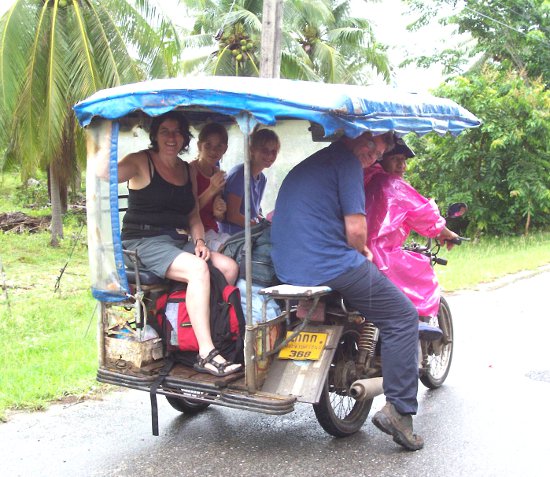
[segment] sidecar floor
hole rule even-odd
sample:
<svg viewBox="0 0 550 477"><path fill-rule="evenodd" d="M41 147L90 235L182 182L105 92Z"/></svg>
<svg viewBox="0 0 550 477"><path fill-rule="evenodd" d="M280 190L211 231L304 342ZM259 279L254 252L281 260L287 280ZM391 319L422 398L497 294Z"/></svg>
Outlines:
<svg viewBox="0 0 550 477"><path fill-rule="evenodd" d="M212 404L275 415L282 415L293 411L296 397L280 395L274 393L259 391L252 393L248 393L243 372L223 377L219 377L204 373L199 373L192 368L177 363L156 392L171 397L189 399ZM112 370L112 368L102 367L98 370L97 379L101 382L139 390L148 391L157 378L159 368L158 363L153 371L147 367L139 369Z"/></svg>

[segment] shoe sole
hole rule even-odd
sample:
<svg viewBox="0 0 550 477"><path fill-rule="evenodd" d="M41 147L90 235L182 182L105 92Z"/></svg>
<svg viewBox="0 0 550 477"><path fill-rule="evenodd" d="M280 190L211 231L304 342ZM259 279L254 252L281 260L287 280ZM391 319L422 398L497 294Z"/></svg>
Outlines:
<svg viewBox="0 0 550 477"><path fill-rule="evenodd" d="M385 433L392 436L394 441L408 450L414 451L419 450L423 448L423 444L416 445L409 442L403 433L396 428L388 417L380 411L376 413L372 419L373 424L380 430Z"/></svg>

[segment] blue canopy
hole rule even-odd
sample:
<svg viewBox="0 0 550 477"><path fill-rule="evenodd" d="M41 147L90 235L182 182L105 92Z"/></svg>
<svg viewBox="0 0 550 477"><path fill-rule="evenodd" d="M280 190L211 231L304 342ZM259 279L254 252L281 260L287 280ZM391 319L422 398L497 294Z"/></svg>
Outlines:
<svg viewBox="0 0 550 477"><path fill-rule="evenodd" d="M399 134L414 132L421 136L433 130L442 135L449 132L455 136L465 129L479 126L481 121L468 111L451 100L426 94L410 93L388 87L342 85L289 80L242 77L196 77L156 80L126 85L100 91L75 105L74 109L81 125L87 126L94 117L117 119L135 111L142 111L148 115L155 116L177 108L202 108L239 118L245 116L255 122L273 126L278 119L289 118L308 120L323 126L326 137L342 132L349 137L355 137L368 130L378 133L394 130Z"/></svg>

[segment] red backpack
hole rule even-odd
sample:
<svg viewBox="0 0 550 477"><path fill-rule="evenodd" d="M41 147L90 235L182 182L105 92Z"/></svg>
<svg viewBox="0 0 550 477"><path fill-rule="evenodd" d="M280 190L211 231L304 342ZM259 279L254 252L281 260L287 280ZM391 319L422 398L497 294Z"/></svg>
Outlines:
<svg viewBox="0 0 550 477"><path fill-rule="evenodd" d="M213 343L225 359L235 362L242 362L243 358L245 321L241 305L239 288L227 284L222 273L214 267L210 266L211 299L210 304L210 326ZM163 340L165 348L167 354L175 355L176 360L185 364L192 365L195 361L199 346L189 318L186 305L186 285L175 281L172 289L158 298L156 304L156 328Z"/></svg>

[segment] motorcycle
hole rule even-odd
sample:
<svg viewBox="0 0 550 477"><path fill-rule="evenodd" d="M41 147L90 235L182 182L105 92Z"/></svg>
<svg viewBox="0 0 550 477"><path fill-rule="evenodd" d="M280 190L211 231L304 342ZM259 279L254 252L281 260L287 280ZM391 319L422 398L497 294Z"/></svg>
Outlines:
<svg viewBox="0 0 550 477"><path fill-rule="evenodd" d="M435 341L420 340L420 363L419 378L423 385L430 389L435 389L443 385L450 371L453 353L453 344L454 338L452 316L448 302L441 295L438 315L427 320L428 325L440 328L443 333L443 337ZM445 266L449 264L447 260L438 256L443 244L436 239L429 239L425 245L413 241L405 244L403 248L409 251L421 254L429 258L432 266L438 265ZM469 209L465 203L453 203L447 208L446 219L463 217ZM449 241L455 245L460 245L465 241L469 241L469 238L459 236Z"/></svg>
<svg viewBox="0 0 550 477"><path fill-rule="evenodd" d="M361 427L368 415L374 398L383 393L383 381L380 356L377 352L378 330L365 319L358 327L348 326L342 336L337 353L331 365L325 392L332 396L325 395L319 404L314 404L315 414L322 427L329 433L336 436L345 436ZM451 311L447 301L441 296L438 315L427 320L430 325L441 329L443 336L436 341L419 339L419 379L427 388L435 389L443 385L449 373L452 361L454 337ZM413 242L404 245L405 249L427 256L433 265L447 265L447 260L438 256L441 250L442 243L435 239L429 239L425 245ZM340 296L340 310L334 307L327 308L324 319L330 323L339 316L345 316L348 323L352 323L359 318L356 312L348 310ZM467 206L463 202L450 205L446 217L458 217L466 214ZM459 236L452 240L452 244L459 245L469 238ZM331 402L330 408L324 404Z"/></svg>
<svg viewBox="0 0 550 477"><path fill-rule="evenodd" d="M436 132L457 134L480 123L476 117L450 100L386 89L269 79L208 77L149 81L100 91L74 106L79 123L87 130L87 197L88 243L93 295L99 303L98 335L99 347L98 381L165 396L172 407L182 413L195 414L215 405L275 415L292 412L296 402L311 403L321 427L334 436L347 436L358 431L368 416L374 396L382 392L381 362L377 352L378 331L373 324L352 310L327 287L299 287L283 284L261 289L263 300L261 319L253 320L251 268L252 248L249 205L245 209L246 328L244 354L244 372L221 377L196 372L192 367L177 364L159 381L166 358L160 338L147 335L147 323L154 319L156 299L169 287L165 281L139 269L136 256L132 267L126 267L120 233L120 215L125 206L124 185L118 186L117 162L126 151L137 150L135 139L148 140L141 130L146 130L151 118L170 110L183 111L192 125L200 126L209 121L223 122L237 139L230 139L230 149L238 147L241 132L239 158L244 157L245 179L245 204L249 204L250 159L248 152L248 139L258 124L274 126L285 144L295 144L283 156L293 156L294 163L308 155L303 133L310 135L314 148L343 134L354 137L367 130L379 133L394 130L401 134ZM448 305L443 301L437 322L446 335L440 344L427 344L422 352L427 358L421 380L433 387L441 385L446 378L452 354L452 321ZM97 164L109 160L110 173L108 182L97 176ZM273 299L282 311L268 320L267 307Z"/></svg>

